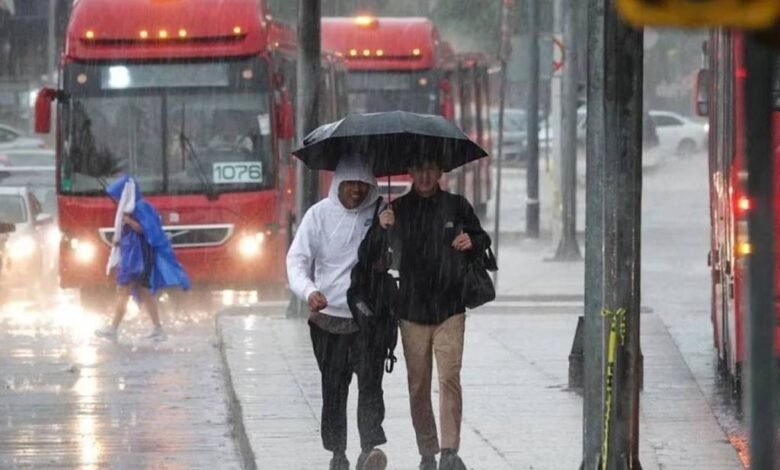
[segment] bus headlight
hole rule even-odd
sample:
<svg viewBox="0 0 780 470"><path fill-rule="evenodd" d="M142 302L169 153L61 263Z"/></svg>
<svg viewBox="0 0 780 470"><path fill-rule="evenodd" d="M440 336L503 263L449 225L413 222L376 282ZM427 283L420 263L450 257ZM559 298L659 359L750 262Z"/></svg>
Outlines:
<svg viewBox="0 0 780 470"><path fill-rule="evenodd" d="M258 255L265 238L265 233L259 232L253 235L243 235L239 242L239 251L242 257L247 258L253 258Z"/></svg>
<svg viewBox="0 0 780 470"><path fill-rule="evenodd" d="M29 235L23 235L23 236L11 238L9 241L8 251L11 258L18 260L27 258L33 255L36 250L36 243L33 237Z"/></svg>
<svg viewBox="0 0 780 470"><path fill-rule="evenodd" d="M88 264L94 260L97 250L96 246L92 242L86 241L82 241L76 238L70 239L70 246L74 252L75 258L77 261L83 264Z"/></svg>

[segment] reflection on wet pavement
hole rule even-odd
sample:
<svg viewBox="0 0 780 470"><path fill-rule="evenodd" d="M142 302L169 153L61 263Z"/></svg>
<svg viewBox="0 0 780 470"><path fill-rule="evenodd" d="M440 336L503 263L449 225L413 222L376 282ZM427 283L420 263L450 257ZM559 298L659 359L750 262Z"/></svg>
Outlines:
<svg viewBox="0 0 780 470"><path fill-rule="evenodd" d="M81 310L75 297L64 295L51 307L42 310L32 303L12 302L0 308L0 423L0 468L72 468L89 469L108 468L239 468L238 462L230 431L221 372L213 339L213 317L205 312L183 314L167 308L163 318L169 338L166 342L154 343L141 338L149 329L149 320L135 309L129 311L116 342L96 339L92 332L106 321L103 316Z"/></svg>

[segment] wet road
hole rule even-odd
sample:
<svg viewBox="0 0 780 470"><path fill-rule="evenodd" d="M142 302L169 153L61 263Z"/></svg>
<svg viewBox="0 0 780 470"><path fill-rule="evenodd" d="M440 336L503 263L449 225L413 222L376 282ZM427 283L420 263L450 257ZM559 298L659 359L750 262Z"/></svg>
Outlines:
<svg viewBox="0 0 780 470"><path fill-rule="evenodd" d="M44 309L21 302L11 302L0 310L0 468L151 468L156 469L239 468L237 454L231 437L222 372L214 342L213 318L204 312L187 315L170 313L162 317L170 338L166 342L154 343L141 338L149 329L149 320L131 309L116 342L95 339L92 331L105 320L100 315L81 311L76 300L62 295L54 306Z"/></svg>
<svg viewBox="0 0 780 470"><path fill-rule="evenodd" d="M643 192L642 267L643 304L648 305L662 318L702 391L706 397L728 439L738 452L743 462L747 462L746 433L738 407L718 373L710 317L710 275L706 260L709 247L709 224L707 155L700 154L688 159L669 159L660 167L645 176Z"/></svg>

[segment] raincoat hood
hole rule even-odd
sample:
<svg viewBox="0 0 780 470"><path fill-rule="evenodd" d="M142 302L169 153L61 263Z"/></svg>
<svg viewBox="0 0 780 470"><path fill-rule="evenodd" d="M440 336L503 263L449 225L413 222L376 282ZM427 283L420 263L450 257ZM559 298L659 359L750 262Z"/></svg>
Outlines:
<svg viewBox="0 0 780 470"><path fill-rule="evenodd" d="M134 185L134 195L135 193L134 203L143 200L138 182L132 176L124 174L119 177L116 180L106 187L106 192L115 202L119 202L127 182L132 181Z"/></svg>
<svg viewBox="0 0 780 470"><path fill-rule="evenodd" d="M288 279L291 291L305 302L312 292L319 291L325 295L329 305L321 312L335 317L352 318L346 294L351 282L350 274L357 261L359 247L382 203L376 180L359 156L349 156L341 159L336 169L328 197L311 207L303 217L287 256ZM361 181L371 185L365 200L356 208L347 210L338 198L338 186L345 181Z"/></svg>
<svg viewBox="0 0 780 470"><path fill-rule="evenodd" d="M359 207L350 210L358 211L366 207L374 204L379 196L378 184L376 178L370 171L361 156L357 155L351 155L342 158L337 165L329 191L328 197L334 202L343 207L338 197L339 187L342 182L349 181L360 181L369 184L370 188L366 197Z"/></svg>

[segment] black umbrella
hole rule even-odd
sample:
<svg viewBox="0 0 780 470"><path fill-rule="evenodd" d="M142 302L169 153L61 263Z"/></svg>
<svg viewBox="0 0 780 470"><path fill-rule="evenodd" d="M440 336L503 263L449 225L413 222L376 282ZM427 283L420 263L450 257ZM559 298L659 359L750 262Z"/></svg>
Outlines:
<svg viewBox="0 0 780 470"><path fill-rule="evenodd" d="M447 171L488 155L481 147L470 139L453 123L441 116L421 114L399 111L378 113L352 114L338 121L322 125L305 137L301 147L292 152L310 168L321 170L335 170L341 156L351 154L358 154L364 157L376 176L403 175L415 160L436 161L442 170Z"/></svg>

